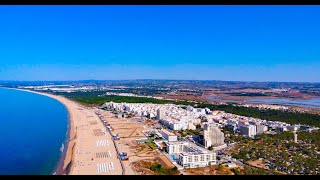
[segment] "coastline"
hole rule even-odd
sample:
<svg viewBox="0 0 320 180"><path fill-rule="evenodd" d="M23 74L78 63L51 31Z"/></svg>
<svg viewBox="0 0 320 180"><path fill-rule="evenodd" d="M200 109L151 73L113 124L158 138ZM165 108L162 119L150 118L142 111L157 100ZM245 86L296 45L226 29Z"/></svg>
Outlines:
<svg viewBox="0 0 320 180"><path fill-rule="evenodd" d="M67 135L65 143L64 153L60 153L60 157L55 168L54 166L51 175L120 175L124 173L121 167L121 160L119 159L115 144L112 143L113 139L112 135L107 129L96 112L97 109L93 108L89 108L83 105L62 96L22 89L8 88L9 89L24 91L46 96L55 99L64 105L68 111L69 117Z"/></svg>
<svg viewBox="0 0 320 180"><path fill-rule="evenodd" d="M28 92L45 96L52 98L60 102L66 109L68 113L68 125L67 123L68 128L66 134L66 138L63 143L64 145L64 149L54 170L53 169L52 175L68 175L72 168L71 164L73 159L74 159L74 155L73 148L76 142L75 143L76 134L76 130L72 113L68 104L68 101L72 101L64 97L45 93L28 90L22 89L14 88L0 87L3 88Z"/></svg>

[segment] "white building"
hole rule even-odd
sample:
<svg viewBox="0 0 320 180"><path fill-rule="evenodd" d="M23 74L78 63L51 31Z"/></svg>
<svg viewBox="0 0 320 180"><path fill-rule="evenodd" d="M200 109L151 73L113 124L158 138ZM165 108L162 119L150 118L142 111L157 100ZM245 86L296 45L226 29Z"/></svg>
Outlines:
<svg viewBox="0 0 320 180"><path fill-rule="evenodd" d="M249 137L254 137L256 134L256 125L241 124L239 129L241 133Z"/></svg>
<svg viewBox="0 0 320 180"><path fill-rule="evenodd" d="M185 168L190 168L203 167L216 164L216 153L213 152L197 146L187 146L185 150L187 151L180 154L179 153L178 164L179 164Z"/></svg>
<svg viewBox="0 0 320 180"><path fill-rule="evenodd" d="M169 154L180 153L185 152L185 147L189 144L186 142L176 141L178 142L166 142L166 150L168 153Z"/></svg>
<svg viewBox="0 0 320 180"><path fill-rule="evenodd" d="M169 128L173 130L183 130L187 129L186 126L185 128L181 122L170 122L169 124Z"/></svg>
<svg viewBox="0 0 320 180"><path fill-rule="evenodd" d="M188 105L186 109L188 110L186 111L193 111L194 108L193 107L189 105L189 107Z"/></svg>
<svg viewBox="0 0 320 180"><path fill-rule="evenodd" d="M163 112L164 113L161 109L158 109L157 112L157 119L159 120L164 118Z"/></svg>
<svg viewBox="0 0 320 180"><path fill-rule="evenodd" d="M177 141L177 135L174 134L164 129L163 128L160 132L161 135L170 142L171 141Z"/></svg>
<svg viewBox="0 0 320 180"><path fill-rule="evenodd" d="M297 134L295 130L294 133L294 143L297 143Z"/></svg>
<svg viewBox="0 0 320 180"><path fill-rule="evenodd" d="M262 124L256 124L256 134L261 134L267 131L268 129L268 127Z"/></svg>
<svg viewBox="0 0 320 180"><path fill-rule="evenodd" d="M208 124L207 122L204 126L204 144L205 148L212 146L216 147L225 144L224 141L224 133L222 132L221 131L217 124L213 123Z"/></svg>
<svg viewBox="0 0 320 180"><path fill-rule="evenodd" d="M188 123L188 128L186 129L196 130L196 126L191 122Z"/></svg>
<svg viewBox="0 0 320 180"><path fill-rule="evenodd" d="M185 168L190 168L203 167L216 164L216 153L200 147L192 143L178 141L180 142L166 142L166 151L170 154L179 154L179 156L176 162Z"/></svg>

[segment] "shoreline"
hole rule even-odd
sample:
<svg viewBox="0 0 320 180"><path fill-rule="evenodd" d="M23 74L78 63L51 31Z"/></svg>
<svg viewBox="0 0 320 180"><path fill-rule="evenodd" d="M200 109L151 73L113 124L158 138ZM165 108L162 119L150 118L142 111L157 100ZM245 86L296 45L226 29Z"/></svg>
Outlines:
<svg viewBox="0 0 320 180"><path fill-rule="evenodd" d="M72 169L72 168L71 164L74 158L74 155L73 148L75 144L76 133L74 125L74 120L71 111L66 102L65 102L61 99L67 99L65 100L72 101L62 96L59 96L46 93L33 91L29 90L14 88L1 87L1 88L5 88L7 89L23 91L32 93L45 96L54 99L58 101L64 106L67 111L68 115L68 120L67 127L66 138L63 142L64 148L61 154L56 166L51 174L52 175L68 175Z"/></svg>

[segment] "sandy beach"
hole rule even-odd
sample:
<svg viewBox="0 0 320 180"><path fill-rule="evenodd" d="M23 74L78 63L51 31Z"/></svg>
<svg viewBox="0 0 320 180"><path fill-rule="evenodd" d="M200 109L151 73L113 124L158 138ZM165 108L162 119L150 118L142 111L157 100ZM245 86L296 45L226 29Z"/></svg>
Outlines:
<svg viewBox="0 0 320 180"><path fill-rule="evenodd" d="M50 94L19 89L15 89L18 90L26 91L50 97L59 101L66 107L69 113L69 123L68 146L66 150L59 168L56 174L85 175L122 175L122 170L120 162L110 135L99 118L95 113L96 109L85 107L64 97Z"/></svg>

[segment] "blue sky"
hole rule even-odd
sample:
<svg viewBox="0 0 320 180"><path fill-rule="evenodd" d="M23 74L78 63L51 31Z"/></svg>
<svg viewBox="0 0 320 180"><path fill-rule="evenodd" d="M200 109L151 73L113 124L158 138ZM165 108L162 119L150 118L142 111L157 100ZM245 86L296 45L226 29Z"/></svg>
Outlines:
<svg viewBox="0 0 320 180"><path fill-rule="evenodd" d="M265 81L297 81L320 82L320 6L0 6L0 80L66 80L99 79L183 79Z"/></svg>

